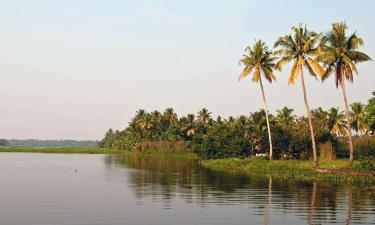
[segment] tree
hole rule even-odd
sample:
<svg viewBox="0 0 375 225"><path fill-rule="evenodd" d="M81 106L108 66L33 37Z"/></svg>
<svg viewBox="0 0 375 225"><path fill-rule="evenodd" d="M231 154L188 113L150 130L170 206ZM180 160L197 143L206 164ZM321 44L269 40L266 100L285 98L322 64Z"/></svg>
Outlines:
<svg viewBox="0 0 375 225"><path fill-rule="evenodd" d="M359 102L355 102L350 105L351 109L351 125L354 130L362 135L366 133L368 129L368 125L366 124L365 115L365 105Z"/></svg>
<svg viewBox="0 0 375 225"><path fill-rule="evenodd" d="M7 140L5 139L0 139L0 146L7 146L9 144Z"/></svg>
<svg viewBox="0 0 375 225"><path fill-rule="evenodd" d="M368 100L368 103L365 108L365 117L366 123L371 131L372 135L373 134L375 133L375 91L373 92L372 93L373 97Z"/></svg>
<svg viewBox="0 0 375 225"><path fill-rule="evenodd" d="M279 122L283 125L290 126L294 121L296 116L292 114L294 110L285 106L280 110L277 110L277 118L278 122Z"/></svg>
<svg viewBox="0 0 375 225"><path fill-rule="evenodd" d="M338 108L335 108L333 107L329 109L327 113L327 122L328 128L331 134L341 136L339 135L343 135L346 133L345 118L343 112L340 112Z"/></svg>
<svg viewBox="0 0 375 225"><path fill-rule="evenodd" d="M187 116L181 119L182 126L182 130L186 135L187 137L192 138L194 136L195 132L195 116L192 114L188 114Z"/></svg>
<svg viewBox="0 0 375 225"><path fill-rule="evenodd" d="M271 133L270 124L269 126L268 109L266 99L263 87L261 73L265 79L271 83L275 78L273 71L274 63L275 59L272 55L272 52L268 50L268 48L263 41L259 40L251 47L250 46L245 49L245 52L247 52L247 55L243 55L242 59L240 60L240 64L244 64L244 68L242 72L239 77L239 79L243 78L252 73L252 82L259 82L265 109L267 128L268 132L269 146L270 147L269 152L269 159L272 160L273 154Z"/></svg>
<svg viewBox="0 0 375 225"><path fill-rule="evenodd" d="M211 117L211 115L210 117L211 112L209 112L207 108L203 108L202 110L198 112L198 114L197 118L199 122L206 124L208 122Z"/></svg>
<svg viewBox="0 0 375 225"><path fill-rule="evenodd" d="M355 32L349 36L346 35L347 25L341 22L341 23L332 23L332 29L323 37L321 46L322 50L316 59L325 64L323 65L327 68L321 77L324 82L334 71L335 75L336 89L340 85L341 87L345 105L347 128L347 133L349 140L349 147L350 151L349 162L350 166L353 164L353 146L351 126L350 113L345 84L345 79L353 83L353 73L359 74L355 64L371 60L369 56L362 52L357 50L363 45L363 41Z"/></svg>
<svg viewBox="0 0 375 225"><path fill-rule="evenodd" d="M290 34L279 38L273 46L281 48L273 53L282 57L276 64L274 68L280 71L283 66L290 61L294 61L292 67L289 78L288 85L294 84L294 82L298 76L301 76L301 82L305 106L309 123L311 140L312 144L313 152L313 166L314 168L318 167L318 162L314 131L311 119L311 114L307 98L306 89L304 79L303 70L303 66L308 70L309 74L315 78L319 75L323 75L323 70L316 60L315 61L312 57L316 55L318 51L319 41L320 36L314 32L310 31L305 27L304 28L300 25L292 28L293 35Z"/></svg>

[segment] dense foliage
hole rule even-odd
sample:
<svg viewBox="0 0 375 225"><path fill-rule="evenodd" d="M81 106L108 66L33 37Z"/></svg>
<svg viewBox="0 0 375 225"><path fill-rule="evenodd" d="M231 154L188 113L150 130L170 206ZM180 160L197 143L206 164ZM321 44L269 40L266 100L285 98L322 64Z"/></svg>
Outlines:
<svg viewBox="0 0 375 225"><path fill-rule="evenodd" d="M223 118L219 116L214 120L210 112L204 108L195 115L189 114L179 118L172 108L168 108L162 113L158 111L148 112L144 110L138 110L130 122L128 127L121 131L114 131L110 129L99 143L100 147L131 151L147 148L154 150L164 150L174 145L165 143L186 143L178 146L186 146L203 158L246 157L251 155L268 153L269 149L265 112L262 110L245 115L234 117ZM276 158L290 158L307 159L311 157L311 143L308 119L304 116L295 116L292 109L285 107L276 111L275 115L269 114L270 122L272 129L274 152ZM338 157L348 157L347 137L345 139L345 118L343 112L336 108L325 110L318 108L311 111L313 125L315 133L315 137L318 147L327 142L332 143ZM375 139L371 134L371 129L366 129L370 126L365 122L358 123L358 118L368 117L367 111L368 105L363 105L359 111L355 106L361 103L352 103L353 109L351 113L353 120L353 129L357 134L353 141L356 151L356 157L363 158L375 155ZM356 124L363 124L358 128Z"/></svg>
<svg viewBox="0 0 375 225"><path fill-rule="evenodd" d="M222 118L218 116L215 120L211 117L211 113L205 108L198 112L197 119L193 113L179 118L172 108L167 109L162 113L156 110L150 113L139 109L127 127L122 131L109 130L98 146L132 151L146 148L163 150L173 145L167 143L187 143L180 145L192 150L204 158L243 157L256 154L269 155L269 159L278 158L295 158L306 159L313 156L313 167L318 167L318 153L321 152L320 157L334 158L333 150L337 150L338 156L349 156L349 165L352 166L354 155L352 132L358 136L367 136L374 133L375 123L375 98L370 99L367 105L360 103L349 104L346 91L346 82L353 82L353 74L358 74L357 64L371 60L370 56L359 50L364 43L363 39L355 33L347 34L348 26L344 23L333 23L330 30L325 34L312 31L302 24L292 27L292 32L278 38L274 45L275 51L270 50L261 39L245 49L245 53L240 60L240 65L244 67L239 79L251 76L253 82L259 83L264 104L264 109L250 114L237 117ZM274 70L281 70L288 62L292 62L288 84L293 85L298 78L301 82L302 92L307 116L295 116L292 109L286 108L277 111L277 115L269 114L262 82L262 78L270 82L276 80ZM304 70L306 75L325 81L331 75L335 76L336 86L341 88L344 101L345 112L341 112L338 108L331 108L326 111L321 108L310 110L305 83ZM374 138L370 137L363 141L356 142L356 147L360 149L355 153L359 158L373 156ZM342 143L349 144L349 150L343 150Z"/></svg>

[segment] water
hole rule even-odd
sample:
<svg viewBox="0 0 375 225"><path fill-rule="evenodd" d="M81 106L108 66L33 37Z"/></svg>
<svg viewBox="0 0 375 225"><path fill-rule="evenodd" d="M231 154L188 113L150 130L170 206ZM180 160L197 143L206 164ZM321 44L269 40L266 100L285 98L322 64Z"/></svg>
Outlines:
<svg viewBox="0 0 375 225"><path fill-rule="evenodd" d="M272 224L375 224L375 196L371 193L358 190L348 186L340 186L322 183L292 183L265 176L247 176L236 174L214 172L200 167L197 161L178 158L167 158L103 155L18 153L0 153L0 225L7 225L105 225L127 224L132 225L158 224L163 225L201 225Z"/></svg>

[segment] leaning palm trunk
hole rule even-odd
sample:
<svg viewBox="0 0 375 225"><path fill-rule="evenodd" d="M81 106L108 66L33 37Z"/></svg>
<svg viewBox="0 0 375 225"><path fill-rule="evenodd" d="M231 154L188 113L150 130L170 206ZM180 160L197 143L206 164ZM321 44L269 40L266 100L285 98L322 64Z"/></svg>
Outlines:
<svg viewBox="0 0 375 225"><path fill-rule="evenodd" d="M266 120L268 133L269 141L270 152L269 153L269 159L272 160L273 156L273 149L272 144L271 131L269 123L268 110L267 104L266 102L266 98L264 92L263 86L262 84L262 80L260 77L259 82L260 80L260 85L262 93L262 96L265 108Z"/></svg>
<svg viewBox="0 0 375 225"><path fill-rule="evenodd" d="M350 152L349 161L349 165L351 168L353 161L353 152L354 152L352 139L352 135L350 119L350 114L348 101L346 91L345 85L345 81L343 78L340 84L341 85L344 99L346 114L347 129L347 133L349 140L349 146Z"/></svg>
<svg viewBox="0 0 375 225"><path fill-rule="evenodd" d="M318 167L317 153L316 149L315 138L312 123L311 117L311 113L309 107L307 99L306 91L303 74L303 72L301 69L301 78L303 93L304 97L304 101L307 112L308 120L310 129L311 137L313 152L313 167L316 168Z"/></svg>

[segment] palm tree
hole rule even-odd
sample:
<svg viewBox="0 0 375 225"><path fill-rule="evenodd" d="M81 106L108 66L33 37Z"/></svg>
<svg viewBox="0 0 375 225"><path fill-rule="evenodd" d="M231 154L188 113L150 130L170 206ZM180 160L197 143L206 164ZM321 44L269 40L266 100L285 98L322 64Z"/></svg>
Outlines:
<svg viewBox="0 0 375 225"><path fill-rule="evenodd" d="M175 113L173 108L166 108L163 114L164 118L165 117L169 124L176 124L177 120L177 114Z"/></svg>
<svg viewBox="0 0 375 225"><path fill-rule="evenodd" d="M283 124L288 126L292 124L294 121L296 116L292 114L294 110L285 106L280 110L277 110L277 120Z"/></svg>
<svg viewBox="0 0 375 225"><path fill-rule="evenodd" d="M276 55L280 55L281 59L276 63L275 68L280 71L283 65L293 60L294 61L292 67L289 78L288 84L294 84L294 82L298 76L301 76L301 82L305 105L307 113L309 124L312 144L313 152L313 166L314 168L318 167L318 162L315 139L314 132L311 119L311 114L307 98L304 78L303 71L303 66L307 69L310 75L316 78L318 73L319 76L324 72L320 65L311 57L316 55L319 43L320 35L308 30L306 27L298 26L292 28L293 35L290 34L279 38L275 43L274 47L280 47L280 49L274 52Z"/></svg>
<svg viewBox="0 0 375 225"><path fill-rule="evenodd" d="M147 136L147 138L151 138L152 129L155 127L155 123L154 118L151 114L145 114L138 122L141 129L141 130L145 132Z"/></svg>
<svg viewBox="0 0 375 225"><path fill-rule="evenodd" d="M344 115L342 111L340 112L338 108L335 108L333 107L329 109L327 113L327 120L328 128L331 134L341 136L339 135L344 135L346 132L345 119Z"/></svg>
<svg viewBox="0 0 375 225"><path fill-rule="evenodd" d="M210 117L211 112L209 112L207 108L203 108L202 110L198 112L198 118L197 116L198 121L203 123L207 123L208 121L211 117L211 115Z"/></svg>
<svg viewBox="0 0 375 225"><path fill-rule="evenodd" d="M183 121L180 121L184 124L182 128L182 129L189 138L193 138L192 137L195 133L195 116L192 114L188 114L187 116L181 119Z"/></svg>
<svg viewBox="0 0 375 225"><path fill-rule="evenodd" d="M360 133L362 135L367 132L368 128L367 124L365 120L365 105L361 103L357 102L350 104L351 108L351 125L355 131Z"/></svg>
<svg viewBox="0 0 375 225"><path fill-rule="evenodd" d="M244 68L242 72L239 77L239 79L243 78L252 73L252 82L259 82L265 109L267 126L269 141L270 152L269 153L269 159L272 160L273 154L271 131L269 123L268 112L267 104L262 82L262 78L261 73L265 79L271 83L275 78L273 71L274 63L275 59L272 55L272 52L268 50L268 48L263 41L259 40L251 47L247 47L245 50L248 54L243 56L239 63L244 65Z"/></svg>
<svg viewBox="0 0 375 225"><path fill-rule="evenodd" d="M322 38L322 50L316 60L323 62L326 67L325 71L322 75L322 81L324 81L335 71L335 75L336 87L341 86L343 96L345 105L347 128L347 132L349 139L350 156L349 161L351 167L353 160L353 147L351 126L349 105L346 92L345 79L351 82L353 81L353 73L359 74L355 64L371 60L369 56L357 49L363 45L363 41L355 32L349 36L346 35L347 25L341 22L342 23L332 23L332 29Z"/></svg>

